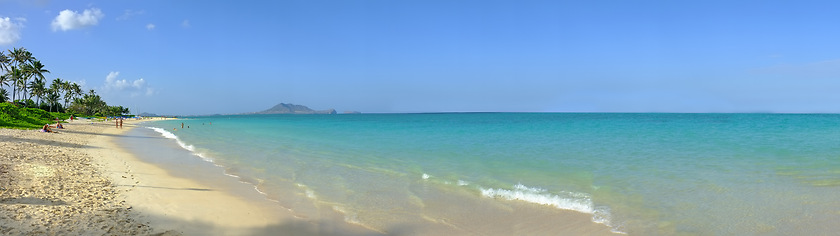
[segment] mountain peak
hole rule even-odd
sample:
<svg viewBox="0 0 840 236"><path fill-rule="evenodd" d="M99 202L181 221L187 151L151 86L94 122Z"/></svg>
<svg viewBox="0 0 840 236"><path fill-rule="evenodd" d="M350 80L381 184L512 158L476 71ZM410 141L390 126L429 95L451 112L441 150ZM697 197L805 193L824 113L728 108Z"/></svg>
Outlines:
<svg viewBox="0 0 840 236"><path fill-rule="evenodd" d="M323 110L319 111L313 110L305 106L287 103L280 103L269 109L260 112L256 112L253 114L336 114L335 109Z"/></svg>

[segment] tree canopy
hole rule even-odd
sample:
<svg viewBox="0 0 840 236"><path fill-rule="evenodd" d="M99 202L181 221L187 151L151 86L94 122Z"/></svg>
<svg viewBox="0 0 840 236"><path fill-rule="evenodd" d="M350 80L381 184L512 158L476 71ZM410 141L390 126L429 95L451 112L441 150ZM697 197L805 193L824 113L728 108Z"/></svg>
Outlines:
<svg viewBox="0 0 840 236"><path fill-rule="evenodd" d="M0 50L0 102L12 102L17 106L40 109L51 112L58 112L69 113L84 116L122 116L130 113L129 109L121 106L110 106L92 89L85 93L79 84L57 78L48 83L45 74L51 73L42 62L26 49L22 47L9 49L5 51ZM11 88L11 100L9 96L7 88ZM37 102L31 100L34 96Z"/></svg>

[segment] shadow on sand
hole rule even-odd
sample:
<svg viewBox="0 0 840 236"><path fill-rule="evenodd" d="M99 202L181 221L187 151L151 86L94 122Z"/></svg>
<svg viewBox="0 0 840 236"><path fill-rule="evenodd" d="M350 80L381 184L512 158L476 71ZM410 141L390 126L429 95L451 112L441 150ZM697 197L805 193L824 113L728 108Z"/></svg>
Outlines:
<svg viewBox="0 0 840 236"><path fill-rule="evenodd" d="M11 142L22 142L36 144L40 145L60 147L67 148L99 148L96 147L65 142L48 140L34 139L22 138L10 136L5 136L4 140L7 140ZM48 133L43 133L46 135L53 135ZM37 132L36 130L32 132Z"/></svg>
<svg viewBox="0 0 840 236"><path fill-rule="evenodd" d="M175 219L164 216L149 216L159 221L167 222L170 229L166 227L157 227L152 224L154 235L237 235L260 236L286 235L293 236L319 236L323 235L338 236L354 236L413 235L411 227L394 227L382 232L375 231L352 225L348 228L349 224L342 222L318 221L308 221L296 219L262 227L252 228L232 228L210 224L204 222L190 221Z"/></svg>

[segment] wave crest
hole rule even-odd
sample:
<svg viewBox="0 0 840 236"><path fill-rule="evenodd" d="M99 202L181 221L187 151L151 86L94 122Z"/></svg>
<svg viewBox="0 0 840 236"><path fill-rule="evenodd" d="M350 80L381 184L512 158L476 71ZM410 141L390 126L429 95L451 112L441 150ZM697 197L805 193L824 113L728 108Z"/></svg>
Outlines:
<svg viewBox="0 0 840 236"><path fill-rule="evenodd" d="M193 145L189 145L180 140L180 138L176 135L164 129L156 127L147 127L145 128L151 129L159 133L164 137L168 139L172 139L175 140L178 145L186 150L190 151L192 154L197 156L203 159L204 160L212 163L214 161L211 159L206 157L201 153L199 153L195 151L195 147Z"/></svg>

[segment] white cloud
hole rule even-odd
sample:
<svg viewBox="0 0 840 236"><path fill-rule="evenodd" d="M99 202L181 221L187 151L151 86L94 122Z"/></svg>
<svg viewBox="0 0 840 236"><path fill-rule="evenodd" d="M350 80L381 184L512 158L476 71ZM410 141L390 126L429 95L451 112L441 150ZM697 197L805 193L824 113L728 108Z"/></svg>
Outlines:
<svg viewBox="0 0 840 236"><path fill-rule="evenodd" d="M7 45L15 43L21 39L20 29L23 27L23 22L25 22L25 18L18 18L13 20L8 17L0 18L0 45Z"/></svg>
<svg viewBox="0 0 840 236"><path fill-rule="evenodd" d="M152 30L155 29L156 26L153 24L147 24L146 27L148 30Z"/></svg>
<svg viewBox="0 0 840 236"><path fill-rule="evenodd" d="M119 93L128 94L133 97L142 94L144 94L148 96L154 94L154 89L147 86L146 81L142 78L136 79L138 80L129 81L125 79L118 79L119 72L110 72L105 79L105 83L103 89L106 92L114 92Z"/></svg>
<svg viewBox="0 0 840 236"><path fill-rule="evenodd" d="M61 30L64 31L76 29L97 25L100 19L101 19L105 16L100 9L94 8L84 10L81 14L77 12L69 10L70 9L61 11L57 17L52 21L52 30L55 31Z"/></svg>
<svg viewBox="0 0 840 236"><path fill-rule="evenodd" d="M181 24L181 26L185 28L189 28L191 26L189 20L184 20Z"/></svg>

